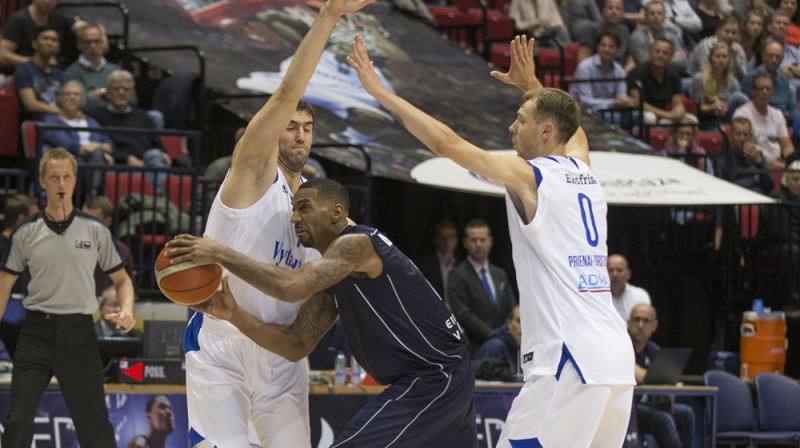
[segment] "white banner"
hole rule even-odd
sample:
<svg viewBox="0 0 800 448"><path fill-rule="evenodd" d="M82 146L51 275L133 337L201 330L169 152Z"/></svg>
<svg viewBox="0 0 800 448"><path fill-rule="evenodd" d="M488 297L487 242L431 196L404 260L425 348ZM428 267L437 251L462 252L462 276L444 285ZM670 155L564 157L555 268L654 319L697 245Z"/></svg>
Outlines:
<svg viewBox="0 0 800 448"><path fill-rule="evenodd" d="M591 152L592 168L604 188L609 205L691 205L714 204L754 204L775 202L770 198L709 175L680 161L661 156L603 152ZM504 189L502 185L468 171L448 159L436 157L417 165L411 172L411 176L419 183L441 188L492 196L504 196ZM515 154L511 149L497 152Z"/></svg>

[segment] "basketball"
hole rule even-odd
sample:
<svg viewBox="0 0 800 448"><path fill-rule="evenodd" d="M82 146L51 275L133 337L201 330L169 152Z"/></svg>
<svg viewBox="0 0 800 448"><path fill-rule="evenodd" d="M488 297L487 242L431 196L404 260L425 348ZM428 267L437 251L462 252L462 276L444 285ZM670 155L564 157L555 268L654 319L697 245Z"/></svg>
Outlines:
<svg viewBox="0 0 800 448"><path fill-rule="evenodd" d="M198 265L194 263L187 262L171 265L166 255L166 246L158 255L155 265L155 273L158 286L164 295L175 303L188 306L199 304L209 299L219 287L221 280L222 267L217 264Z"/></svg>

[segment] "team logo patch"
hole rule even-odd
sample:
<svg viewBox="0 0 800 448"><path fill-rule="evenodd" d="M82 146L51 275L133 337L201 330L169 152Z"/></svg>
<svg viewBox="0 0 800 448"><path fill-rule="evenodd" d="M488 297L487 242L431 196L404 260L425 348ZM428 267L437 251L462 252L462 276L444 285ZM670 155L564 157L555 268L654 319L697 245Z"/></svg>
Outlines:
<svg viewBox="0 0 800 448"><path fill-rule="evenodd" d="M81 240L76 240L75 243L75 248L78 249L91 249L92 247L91 241Z"/></svg>

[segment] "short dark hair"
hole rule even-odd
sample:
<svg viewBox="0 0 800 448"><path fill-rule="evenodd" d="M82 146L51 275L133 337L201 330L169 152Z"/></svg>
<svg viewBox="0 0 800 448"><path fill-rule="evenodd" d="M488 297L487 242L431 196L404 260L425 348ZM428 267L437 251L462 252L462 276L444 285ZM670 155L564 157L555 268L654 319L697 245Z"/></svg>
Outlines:
<svg viewBox="0 0 800 448"><path fill-rule="evenodd" d="M44 25L42 26L37 26L35 29L34 40L38 39L41 34L47 31L54 31L59 37L60 39L60 33L58 28L52 25Z"/></svg>
<svg viewBox="0 0 800 448"><path fill-rule="evenodd" d="M312 120L315 120L315 112L313 107L311 104L304 100L300 100L297 105L296 110L298 112L305 112L312 116Z"/></svg>
<svg viewBox="0 0 800 448"><path fill-rule="evenodd" d="M613 41L617 48L621 48L621 41L618 34L614 33L604 32L600 34L596 40L595 45L595 49L598 47L601 41L604 37L608 37L609 38Z"/></svg>
<svg viewBox="0 0 800 448"><path fill-rule="evenodd" d="M670 46L671 50L675 49L674 43L670 40L664 37L656 37L650 47L651 49L656 43L661 42L668 43Z"/></svg>
<svg viewBox="0 0 800 448"><path fill-rule="evenodd" d="M483 219L478 218L474 218L467 222L464 231L465 238L467 230L475 228L485 228L489 230L489 235L491 235L491 228L487 221Z"/></svg>
<svg viewBox="0 0 800 448"><path fill-rule="evenodd" d="M302 184L299 188L302 189L317 189L317 195L328 201L342 205L346 214L349 214L350 202L349 194L346 188L340 183L327 178L320 178L319 177L310 180Z"/></svg>
<svg viewBox="0 0 800 448"><path fill-rule="evenodd" d="M754 89L755 88L755 84L757 80L762 79L766 79L770 81L774 88L774 81L772 77L772 75L765 71L763 71L758 73L754 76L752 85Z"/></svg>
<svg viewBox="0 0 800 448"><path fill-rule="evenodd" d="M27 217L30 199L28 195L22 194L13 194L5 199L3 207L3 212L5 224L5 229L15 229L17 222L17 218L20 214Z"/></svg>
<svg viewBox="0 0 800 448"><path fill-rule="evenodd" d="M97 209L101 211L103 217L106 218L113 216L114 207L109 198L103 195L99 195L90 198L85 201L84 207L88 209Z"/></svg>
<svg viewBox="0 0 800 448"><path fill-rule="evenodd" d="M155 404L157 399L161 397L168 398L164 395L158 395L151 397L146 403L146 412L151 412Z"/></svg>

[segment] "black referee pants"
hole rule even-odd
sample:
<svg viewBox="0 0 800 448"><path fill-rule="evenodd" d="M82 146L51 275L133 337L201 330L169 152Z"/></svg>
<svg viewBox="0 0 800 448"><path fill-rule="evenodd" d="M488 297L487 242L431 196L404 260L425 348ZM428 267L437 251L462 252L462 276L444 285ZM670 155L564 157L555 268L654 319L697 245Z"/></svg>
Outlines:
<svg viewBox="0 0 800 448"><path fill-rule="evenodd" d="M75 427L78 440L81 448L107 448L116 446L113 428L109 421L103 386L103 376L96 334L93 327L92 316L80 314L58 315L29 311L22 324L12 372L11 397L11 406L2 440L2 448L30 448L34 431L34 421L39 399L55 374Z"/></svg>

